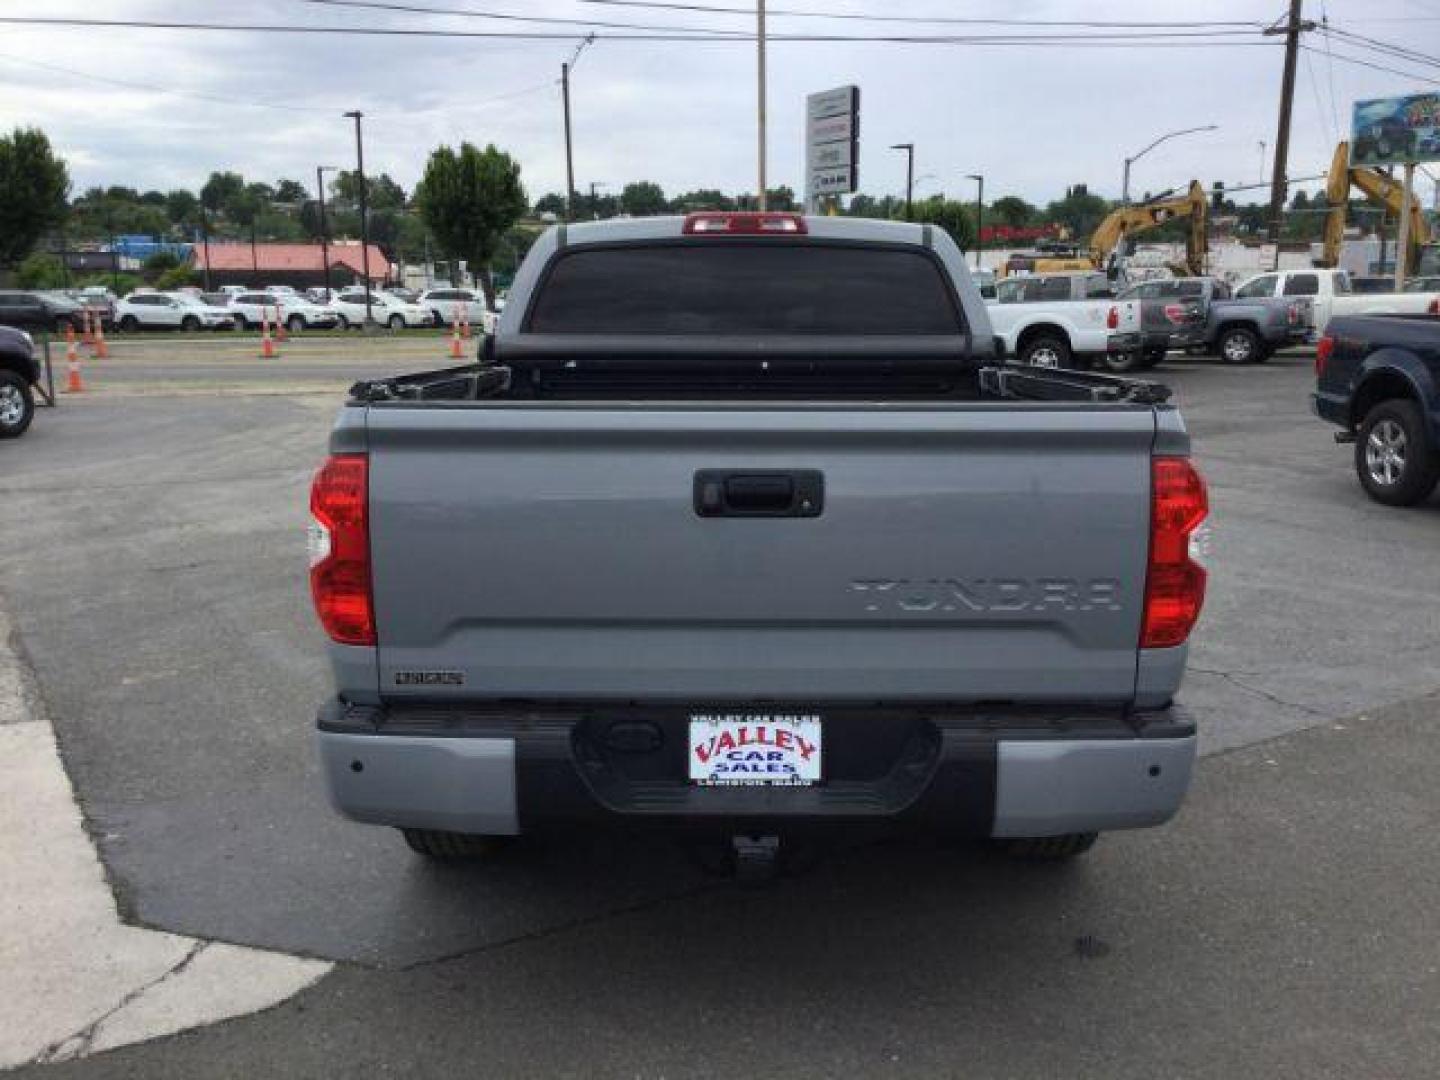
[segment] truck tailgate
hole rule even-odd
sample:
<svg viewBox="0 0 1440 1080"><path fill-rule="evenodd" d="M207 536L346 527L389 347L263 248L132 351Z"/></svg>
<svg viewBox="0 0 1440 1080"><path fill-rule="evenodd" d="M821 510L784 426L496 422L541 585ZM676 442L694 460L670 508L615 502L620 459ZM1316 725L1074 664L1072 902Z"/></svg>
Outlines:
<svg viewBox="0 0 1440 1080"><path fill-rule="evenodd" d="M552 699L1024 702L1126 701L1133 698L1149 530L1150 462L1156 420L1148 408L1031 405L823 406L523 405L446 408L373 407L368 410L371 528L380 689L386 697ZM696 473L813 470L823 475L823 501L814 517L708 517L697 511Z"/></svg>

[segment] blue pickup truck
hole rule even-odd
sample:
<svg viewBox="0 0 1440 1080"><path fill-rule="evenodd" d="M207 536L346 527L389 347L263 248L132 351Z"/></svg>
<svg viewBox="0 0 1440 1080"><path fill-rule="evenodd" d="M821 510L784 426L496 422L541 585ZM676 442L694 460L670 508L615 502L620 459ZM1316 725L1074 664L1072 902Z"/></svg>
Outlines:
<svg viewBox="0 0 1440 1080"><path fill-rule="evenodd" d="M1371 498L1386 505L1409 506L1426 500L1440 479L1440 320L1428 315L1389 314L1334 317L1317 345L1315 365L1317 382L1312 404L1318 416L1342 427L1336 440L1355 444L1355 467L1361 485Z"/></svg>

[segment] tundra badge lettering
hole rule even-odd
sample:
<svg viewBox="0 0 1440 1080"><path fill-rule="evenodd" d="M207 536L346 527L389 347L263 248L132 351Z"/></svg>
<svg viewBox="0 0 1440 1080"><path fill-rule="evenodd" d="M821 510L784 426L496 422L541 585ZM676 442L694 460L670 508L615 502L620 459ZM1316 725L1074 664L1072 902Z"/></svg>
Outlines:
<svg viewBox="0 0 1440 1080"><path fill-rule="evenodd" d="M394 672L394 686L464 686L465 678L464 672L447 670L403 670Z"/></svg>
<svg viewBox="0 0 1440 1080"><path fill-rule="evenodd" d="M941 578L915 579L852 579L850 589L862 597L867 611L897 610L912 613L967 611L981 613L1040 611L1120 611L1120 580L1111 578L1076 579L1058 578L1021 579L1017 578L978 579Z"/></svg>

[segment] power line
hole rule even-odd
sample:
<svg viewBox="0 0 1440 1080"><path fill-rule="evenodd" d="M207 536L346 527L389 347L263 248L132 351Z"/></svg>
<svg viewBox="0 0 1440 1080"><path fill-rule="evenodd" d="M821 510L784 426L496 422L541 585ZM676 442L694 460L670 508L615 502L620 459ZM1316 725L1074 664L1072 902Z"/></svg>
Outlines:
<svg viewBox="0 0 1440 1080"><path fill-rule="evenodd" d="M739 31L688 26L643 24L557 17L516 15L512 13L485 12L467 8L437 7L418 4L391 2L387 0L297 0L297 2L327 7L356 8L400 13L472 18L556 25L565 25L583 28L604 28L659 32L679 32L728 36Z"/></svg>
<svg viewBox="0 0 1440 1080"><path fill-rule="evenodd" d="M1386 54L1411 62L1440 67L1440 58L1401 46L1344 30L1338 27L1328 26L1322 29L1325 34L1339 36L1345 44Z"/></svg>
<svg viewBox="0 0 1440 1080"><path fill-rule="evenodd" d="M0 54L0 60L65 74L97 83L145 92L234 106L328 115L338 113L343 106L304 106L257 100L249 100L231 95L214 94L196 90L186 90L149 83L121 79L9 54ZM408 109L403 113L367 113L367 118L373 116L378 119L455 112L531 94L554 86L554 79L513 91L478 99L465 99L462 104Z"/></svg>
<svg viewBox="0 0 1440 1080"><path fill-rule="evenodd" d="M574 32L546 31L500 31L348 26L312 26L289 24L223 24L152 20L112 20L80 18L0 16L0 25L47 26L71 28L144 29L281 34L501 40L572 41L578 36ZM1223 40L1257 35L1257 30L1143 32L1131 34L1109 33L1086 35L909 35L769 34L766 39L790 43L982 44L1011 45L1063 45L1069 47L1162 47L1168 44L1218 46L1269 43ZM595 33L596 40L742 44L755 41L754 35L744 33L724 34L687 32L681 33ZM1176 43L1165 39L1198 39Z"/></svg>
<svg viewBox="0 0 1440 1080"><path fill-rule="evenodd" d="M1431 85L1440 85L1440 81L1429 75L1423 75L1375 63L1351 56L1332 52L1331 55L1334 60L1383 72L1403 77ZM1301 48L1313 52L1318 52L1311 47L1302 44Z"/></svg>
<svg viewBox="0 0 1440 1080"><path fill-rule="evenodd" d="M797 18L813 18L885 23L1015 26L1032 26L1136 28L1259 27L1264 24L1254 20L1147 21L1072 20L1038 20L945 16L903 16L829 12L800 9L772 9L767 6L767 15ZM610 6L667 10L707 14L729 14L753 16L754 8L650 0L579 0L583 3Z"/></svg>

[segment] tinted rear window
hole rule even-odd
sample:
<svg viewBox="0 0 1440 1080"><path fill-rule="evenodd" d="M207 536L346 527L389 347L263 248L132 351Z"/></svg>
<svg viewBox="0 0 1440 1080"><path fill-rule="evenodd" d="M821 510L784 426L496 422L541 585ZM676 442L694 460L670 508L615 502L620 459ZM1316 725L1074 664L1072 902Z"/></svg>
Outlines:
<svg viewBox="0 0 1440 1080"><path fill-rule="evenodd" d="M527 328L536 333L693 334L954 334L962 331L961 321L937 262L918 251L763 242L750 244L707 241L674 245L578 250L561 256L544 279Z"/></svg>

